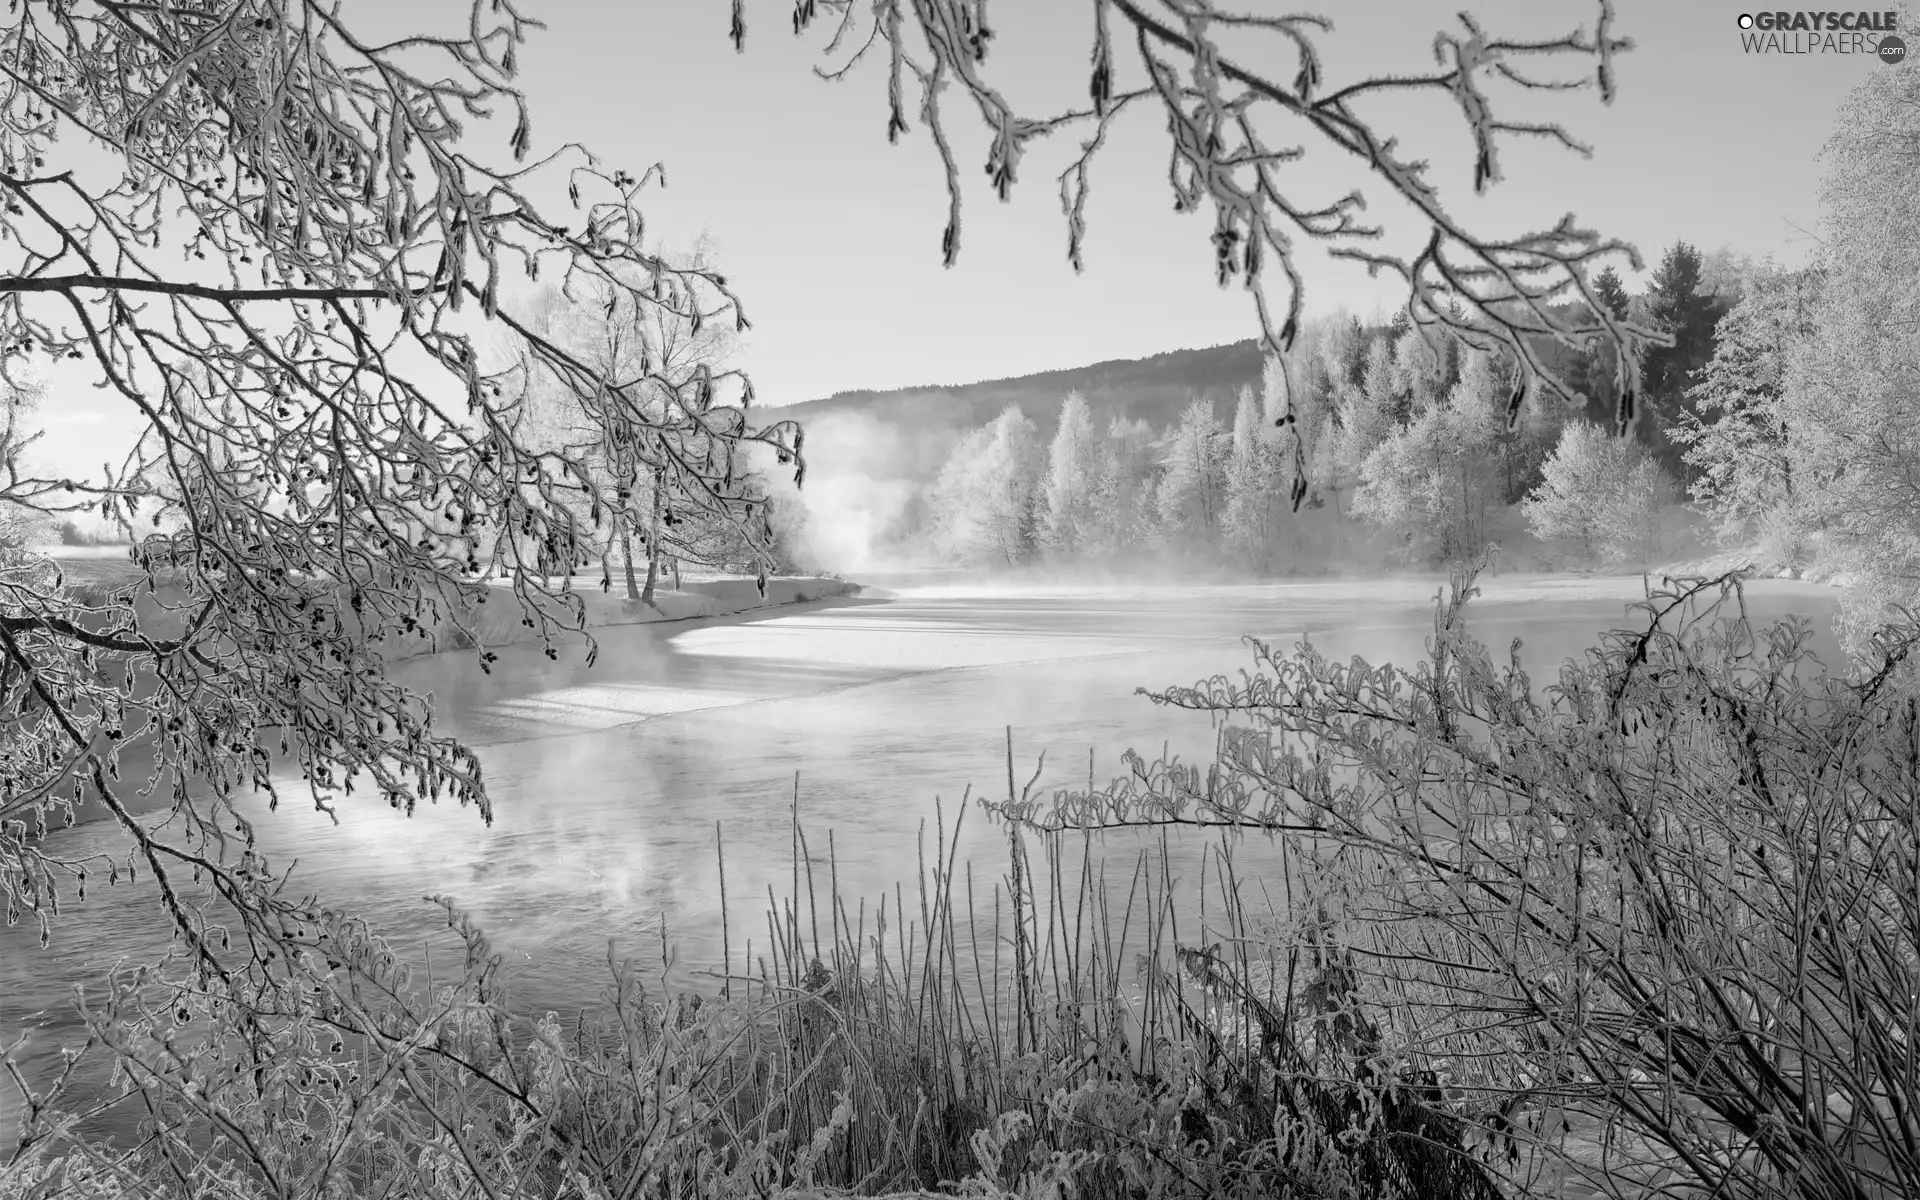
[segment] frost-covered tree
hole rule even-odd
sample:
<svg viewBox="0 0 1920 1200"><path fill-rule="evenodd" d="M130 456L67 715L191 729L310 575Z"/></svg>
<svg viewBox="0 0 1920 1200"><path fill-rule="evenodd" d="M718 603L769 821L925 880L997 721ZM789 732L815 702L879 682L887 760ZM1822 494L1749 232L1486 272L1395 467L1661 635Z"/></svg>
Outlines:
<svg viewBox="0 0 1920 1200"><path fill-rule="evenodd" d="M1154 432L1144 420L1112 417L1100 447L1099 465L1095 483L1093 510L1096 530L1091 550L1097 555L1112 558L1132 554L1147 545L1153 519L1153 499L1157 475Z"/></svg>
<svg viewBox="0 0 1920 1200"><path fill-rule="evenodd" d="M1365 336L1358 321L1349 314L1340 314L1314 327L1304 355L1304 370L1287 375L1290 380L1305 377L1297 398L1300 411L1317 413L1319 420L1310 437L1298 442L1298 454L1306 460L1307 503L1317 507L1330 497L1338 511L1341 485L1347 465L1343 458L1345 447L1343 415L1352 403L1352 396L1364 375ZM1296 407L1291 397L1288 407Z"/></svg>
<svg viewBox="0 0 1920 1200"><path fill-rule="evenodd" d="M1166 435L1161 452L1162 471L1154 497L1160 538L1167 550L1185 555L1215 546L1224 509L1229 439L1209 401L1196 398L1185 407L1177 424Z"/></svg>
<svg viewBox="0 0 1920 1200"><path fill-rule="evenodd" d="M1346 388L1359 385L1363 381L1368 342L1365 331L1358 318L1343 312L1313 326L1308 348L1308 369L1306 387L1322 392L1332 401Z"/></svg>
<svg viewBox="0 0 1920 1200"><path fill-rule="evenodd" d="M1717 325L1714 354L1690 395L1694 412L1674 434L1696 476L1689 489L1696 504L1715 520L1722 539L1737 542L1757 535L1775 552L1791 557L1804 514L1796 511L1792 435L1782 403L1789 357L1814 331L1813 315L1820 288L1820 273L1762 266L1751 271L1741 285L1742 299Z"/></svg>
<svg viewBox="0 0 1920 1200"><path fill-rule="evenodd" d="M1724 246L1701 255L1700 277L1703 290L1717 298L1723 308L1730 309L1744 298L1748 281L1767 269L1766 264L1730 246Z"/></svg>
<svg viewBox="0 0 1920 1200"><path fill-rule="evenodd" d="M734 522L713 519L699 507L674 501L664 469L645 467L631 444L608 441L565 381L526 355L527 394L514 414L515 433L531 445L566 449L577 454L603 490L621 501L608 510L604 539L592 548L600 557L602 590L611 587L612 562L619 558L628 600L651 604L663 564L689 562L716 568L752 562L753 550ZM739 332L728 322L695 322L690 316L635 303L629 292L599 280L579 280L546 288L529 306L527 327L610 379L693 379L716 376L734 365ZM688 252L661 255L682 269L717 271L717 245L704 235ZM766 482L750 469L742 469L752 495L768 498ZM584 518L591 518L592 500L570 504ZM636 570L635 543L645 559L644 583ZM656 420L666 414L663 400L648 400ZM553 563L547 573L567 574L575 564ZM524 354L519 337L508 339L510 349ZM770 527L773 507L768 500L765 514Z"/></svg>
<svg viewBox="0 0 1920 1200"><path fill-rule="evenodd" d="M1444 403L1431 405L1392 432L1363 459L1353 503L1354 515L1391 534L1402 557L1416 562L1457 564L1473 561L1488 544L1488 516L1503 504L1496 442L1499 412L1486 395L1456 383Z"/></svg>
<svg viewBox="0 0 1920 1200"><path fill-rule="evenodd" d="M1037 546L1037 509L1046 459L1035 425L1011 404L989 425L969 431L957 444L927 494L932 520L931 539L938 552L959 563L1014 565L1029 558Z"/></svg>
<svg viewBox="0 0 1920 1200"><path fill-rule="evenodd" d="M36 486L27 474L26 453L42 435L34 427L45 390L41 378L16 367L11 378L0 378L0 497L9 492L25 492ZM88 508L85 500L71 500L63 505L48 497L37 507L0 501L0 564L22 567L35 530L53 523L54 517Z"/></svg>
<svg viewBox="0 0 1920 1200"><path fill-rule="evenodd" d="M1409 328L1394 339L1387 384L1395 399L1395 408L1408 414L1417 413L1445 400L1458 371L1458 342L1449 337L1437 337L1430 331Z"/></svg>
<svg viewBox="0 0 1920 1200"><path fill-rule="evenodd" d="M1320 15L1229 12L1209 0L1103 0L1093 8L1089 108L1020 112L1008 98L1022 91L995 79L999 45L984 0L938 0L907 6L827 0L794 9L796 34L827 17L825 77L844 79L862 62L883 63L889 142L925 124L947 183L949 200L939 240L945 262L954 262L962 244L962 176L949 123L955 97L980 117L987 136L985 172L1001 200L1010 194L1033 142L1072 130L1082 148L1059 179L1067 219L1068 259L1079 270L1088 233L1091 168L1115 125L1133 114L1170 134L1174 199L1179 211L1213 210L1208 262L1222 286L1239 281L1253 294L1265 350L1285 354L1302 329L1303 287L1293 259L1300 237L1325 243L1331 254L1402 279L1410 291L1410 324L1446 326L1476 349L1506 348L1521 375L1520 397L1543 389L1570 401L1576 393L1543 356L1547 343L1577 348L1596 334L1627 347L1614 390L1623 427L1634 420L1639 354L1663 339L1653 326L1562 301L1592 299L1588 271L1613 257L1642 269L1636 251L1581 227L1555 209L1552 226L1512 235L1488 235L1456 217L1409 141L1362 115L1374 97L1429 97L1462 113L1473 150L1472 187L1479 194L1503 178L1501 150L1510 137L1544 138L1569 149L1581 146L1561 125L1501 116L1495 89L1592 88L1609 104L1615 91L1615 57L1632 46L1615 31L1612 0L1592 2L1593 25L1556 38L1508 39L1461 13L1461 27L1435 36L1433 69L1392 69L1360 78L1331 77L1319 45L1333 23ZM1310 148L1289 155L1331 151L1338 161L1362 164L1373 184L1407 202L1422 227L1411 254L1386 251L1361 215L1372 206L1364 189L1302 195L1303 172L1277 170L1277 148L1305 132ZM1005 60L1008 70L1031 73L1039 60L1027 49ZM731 36L745 48L744 0L734 0ZM1267 291L1276 281L1285 296L1277 309ZM1087 70L1077 56L1062 72Z"/></svg>
<svg viewBox="0 0 1920 1200"><path fill-rule="evenodd" d="M995 559L1009 566L1029 559L1037 547L1037 504L1047 459L1036 425L1016 406L1010 404L987 428L988 442L980 460L978 525L984 545Z"/></svg>
<svg viewBox="0 0 1920 1200"><path fill-rule="evenodd" d="M979 479L990 438L985 426L966 431L944 461L938 474L925 493L928 543L936 554L955 561L962 561L972 556L979 541Z"/></svg>
<svg viewBox="0 0 1920 1200"><path fill-rule="evenodd" d="M1542 481L1521 507L1531 529L1537 537L1570 541L1582 563L1596 563L1602 558L1606 517L1605 506L1624 484L1625 460L1623 448L1608 438L1602 428L1590 422L1580 421L1568 424L1542 470Z"/></svg>
<svg viewBox="0 0 1920 1200"><path fill-rule="evenodd" d="M1657 457L1628 447L1626 474L1617 494L1603 509L1608 519L1600 540L1610 563L1632 565L1645 569L1656 565L1669 554L1678 523L1676 506L1681 498L1680 486Z"/></svg>
<svg viewBox="0 0 1920 1200"><path fill-rule="evenodd" d="M1647 566L1665 553L1672 528L1672 508L1679 495L1678 486L1655 456L1638 444L1612 438L1598 425L1584 421L1569 422L1542 470L1542 481L1521 507L1534 535L1569 542L1582 562L1591 565L1631 562Z"/></svg>
<svg viewBox="0 0 1920 1200"><path fill-rule="evenodd" d="M1366 343L1358 383L1340 389L1334 414L1336 426L1328 452L1330 470L1325 477L1327 488L1334 493L1337 507L1341 491L1352 491L1360 485L1362 468L1369 454L1389 438L1407 415L1393 389L1392 346L1388 339L1375 335Z"/></svg>
<svg viewBox="0 0 1920 1200"><path fill-rule="evenodd" d="M1920 72L1906 68L1871 72L1842 107L1823 157L1828 165L1821 190L1826 230L1819 261L1826 279L1812 312L1810 335L1792 344L1780 409L1788 430L1795 495L1818 532L1821 564L1851 577L1842 599L1841 640L1852 652L1864 652L1897 605L1920 609L1920 149Z"/></svg>
<svg viewBox="0 0 1920 1200"><path fill-rule="evenodd" d="M1504 427L1495 434L1503 504L1519 503L1539 484L1542 467L1558 441L1562 430L1569 421L1581 419L1583 409L1554 399L1524 408L1513 427ZM1456 388L1477 397L1481 407L1496 411L1502 409L1512 391L1512 368L1496 356L1474 352L1462 356Z"/></svg>
<svg viewBox="0 0 1920 1200"><path fill-rule="evenodd" d="M1242 386L1237 400L1224 481L1224 508L1221 520L1222 539L1232 558L1262 573L1272 569L1283 515L1287 510L1293 479L1294 456L1286 453L1284 434L1264 414L1280 405L1278 397L1269 401L1256 396L1251 386ZM1263 379L1263 390L1273 391L1279 383L1279 360L1270 358Z"/></svg>
<svg viewBox="0 0 1920 1200"><path fill-rule="evenodd" d="M1085 555L1095 544L1099 533L1095 494L1101 465L1101 447L1086 399L1075 391L1063 400L1055 436L1049 449L1047 468L1041 490L1040 543L1047 553L1064 559Z"/></svg>

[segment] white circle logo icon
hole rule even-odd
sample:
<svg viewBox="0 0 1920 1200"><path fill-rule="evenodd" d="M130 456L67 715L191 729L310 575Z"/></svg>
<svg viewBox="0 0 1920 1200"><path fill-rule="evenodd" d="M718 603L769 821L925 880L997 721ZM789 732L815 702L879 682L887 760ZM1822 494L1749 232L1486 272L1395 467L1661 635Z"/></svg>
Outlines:
<svg viewBox="0 0 1920 1200"><path fill-rule="evenodd" d="M1744 30L1753 28L1754 23L1754 19L1752 15L1748 14L1741 14L1737 20L1738 27Z"/></svg>

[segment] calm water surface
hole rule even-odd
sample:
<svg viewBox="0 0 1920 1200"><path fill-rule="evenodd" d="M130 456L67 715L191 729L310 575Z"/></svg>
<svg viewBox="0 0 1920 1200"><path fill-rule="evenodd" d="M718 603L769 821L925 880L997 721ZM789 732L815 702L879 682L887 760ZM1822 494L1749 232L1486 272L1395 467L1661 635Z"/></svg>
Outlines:
<svg viewBox="0 0 1920 1200"><path fill-rule="evenodd" d="M342 801L337 827L295 800L260 822L265 851L329 903L369 915L404 949L445 928L423 896L446 893L471 910L508 958L516 1003L568 1011L605 988L607 944L658 963L663 920L683 969L718 968L722 959L715 823L723 829L735 968L746 936L764 953L767 888L791 890L790 811L796 795L818 872L825 873L829 830L842 892L875 897L914 882L917 840L941 797L950 823L964 789L1004 797L1007 726L1022 783L1046 750L1042 789L1086 783L1090 751L1100 783L1118 770L1121 750L1206 752L1212 740L1206 719L1154 706L1133 689L1188 683L1251 663L1243 634L1291 645L1305 632L1328 655L1410 664L1425 654L1438 579L1148 589L916 589L836 607L802 606L756 620L604 630L597 666L547 662L539 650L506 650L489 678L459 654L405 664L403 678L434 693L443 723L479 747L497 813L489 828L472 809L424 808L410 819L372 802ZM76 1029L69 996L118 957L151 955L167 937L147 887L95 888L86 904L67 905L47 950L22 928L0 932L0 1038L31 1026L38 1059ZM1501 658L1515 636L1538 686L1603 630L1623 626L1642 579L1505 576L1485 580L1469 628ZM1842 661L1829 632L1833 592L1784 580L1751 586L1749 611L1767 621L1792 611L1812 618L1821 658ZM974 812L960 847L982 889L1005 870L1004 833ZM87 825L59 836L74 851L115 846L111 828ZM1176 850L1175 866L1198 863L1198 845Z"/></svg>

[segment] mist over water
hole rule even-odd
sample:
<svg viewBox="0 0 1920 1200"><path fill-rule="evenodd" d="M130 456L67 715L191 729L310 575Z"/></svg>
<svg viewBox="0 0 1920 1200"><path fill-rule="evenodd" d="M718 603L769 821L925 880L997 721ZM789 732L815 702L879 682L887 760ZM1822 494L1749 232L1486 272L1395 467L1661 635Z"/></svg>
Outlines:
<svg viewBox="0 0 1920 1200"><path fill-rule="evenodd" d="M1037 791L1083 786L1109 782L1129 746L1151 759L1165 746L1194 759L1210 752L1215 736L1206 718L1153 705L1134 689L1182 685L1252 665L1244 634L1291 646L1304 632L1328 656L1410 664L1425 656L1437 578L1144 588L994 585L894 586L888 599L802 607L762 619L602 630L597 666L586 668L576 652L550 664L536 647L503 650L490 678L459 653L402 665L403 681L434 693L441 723L478 746L497 813L490 828L469 808L424 806L411 818L358 796L338 802L338 826L291 792L273 815L256 801L264 852L278 865L300 860L293 887L370 918L401 952L426 965L430 946L451 946L429 894L446 894L471 911L505 955L515 1005L566 1013L597 1001L607 983L607 948L660 970L663 925L680 980L714 987L699 974L766 952L768 889L785 898L795 886L791 823L796 799L819 889L833 873L843 894L877 901L900 885L912 912L920 837L933 858L936 796L951 827L964 792L1005 797L1007 728L1021 785L1046 751ZM65 904L49 949L24 925L0 932L0 1032L34 1027L32 1062L44 1064L59 1039L78 1039L70 989L98 982L101 962L156 955L168 933L145 880ZM1604 630L1628 625L1626 606L1642 596L1642 579L1506 576L1486 579L1468 628L1501 660L1515 636L1538 689ZM1750 586L1748 610L1761 623L1793 611L1810 617L1823 661L1842 662L1828 629L1835 593L1812 585L1771 581ZM1008 865L1004 830L972 811L958 851L985 903ZM1192 883L1207 843L1197 836L1169 840L1169 874ZM1123 888L1144 839L1113 834L1097 843ZM117 847L112 828L93 824L56 835L73 852ZM723 953L715 823L723 834L732 949Z"/></svg>
<svg viewBox="0 0 1920 1200"><path fill-rule="evenodd" d="M912 506L959 436L958 430L903 425L852 412L831 412L808 416L807 476L804 489L795 487L790 472L766 471L770 487L803 517L795 551L809 569L827 566L862 579L876 571L897 570L907 566L896 548L898 531L909 521ZM781 410L771 409L767 415L778 419Z"/></svg>

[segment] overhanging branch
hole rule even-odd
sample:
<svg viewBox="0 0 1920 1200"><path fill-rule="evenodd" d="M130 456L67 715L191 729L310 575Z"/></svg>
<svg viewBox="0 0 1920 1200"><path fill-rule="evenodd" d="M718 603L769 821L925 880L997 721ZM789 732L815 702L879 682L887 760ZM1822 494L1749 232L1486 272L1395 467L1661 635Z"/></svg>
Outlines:
<svg viewBox="0 0 1920 1200"><path fill-rule="evenodd" d="M58 276L26 277L0 277L0 293L43 292L69 292L85 289L152 293L228 302L263 300L394 300L398 295L391 289L322 287L228 288L180 282L89 274L71 274ZM425 295L440 288L428 288L410 292L415 296Z"/></svg>
<svg viewBox="0 0 1920 1200"><path fill-rule="evenodd" d="M128 640L94 632L72 622L55 616L0 616L0 627L11 633L44 631L58 634L96 648L124 653L164 655L173 653L181 649L183 643L176 641Z"/></svg>

